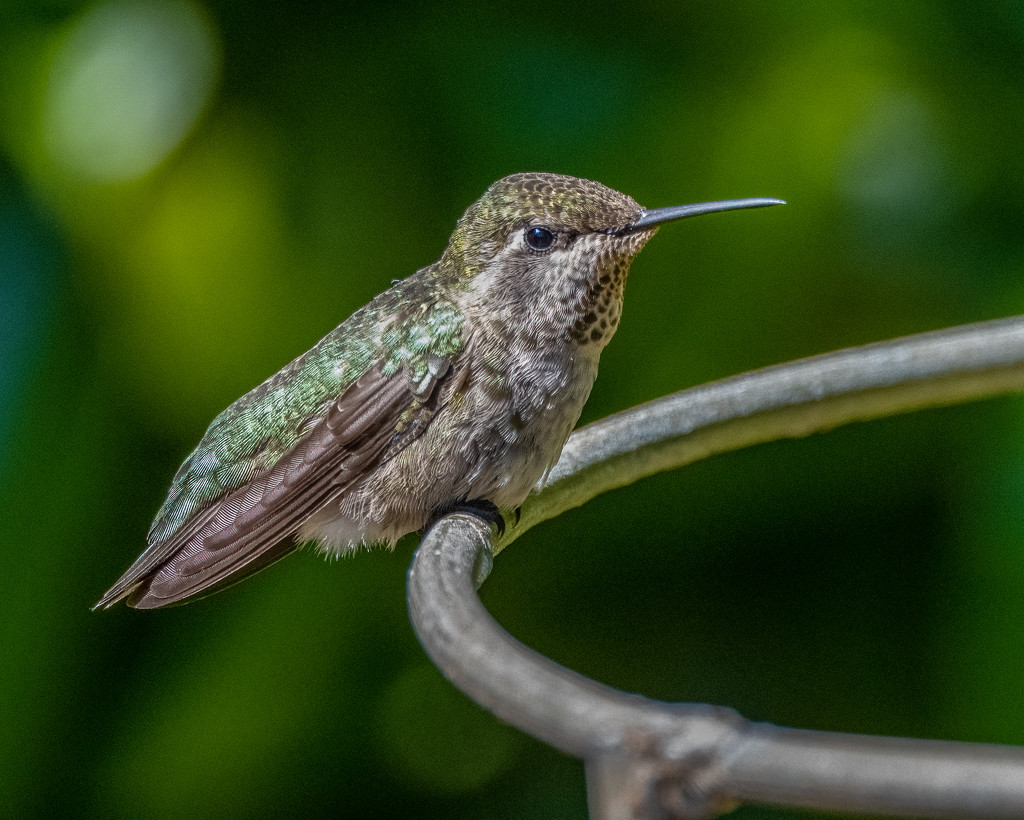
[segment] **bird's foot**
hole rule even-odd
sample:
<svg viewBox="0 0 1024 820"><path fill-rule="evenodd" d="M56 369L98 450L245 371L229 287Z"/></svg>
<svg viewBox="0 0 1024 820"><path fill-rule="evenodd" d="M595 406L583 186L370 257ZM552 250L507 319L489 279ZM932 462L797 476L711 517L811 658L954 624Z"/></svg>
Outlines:
<svg viewBox="0 0 1024 820"><path fill-rule="evenodd" d="M505 521L497 506L491 501L484 499L471 499L446 502L435 509L431 514L425 527L424 532L428 531L439 519L451 513L460 512L466 513L474 516L489 524L495 525L499 536L503 536L506 528Z"/></svg>

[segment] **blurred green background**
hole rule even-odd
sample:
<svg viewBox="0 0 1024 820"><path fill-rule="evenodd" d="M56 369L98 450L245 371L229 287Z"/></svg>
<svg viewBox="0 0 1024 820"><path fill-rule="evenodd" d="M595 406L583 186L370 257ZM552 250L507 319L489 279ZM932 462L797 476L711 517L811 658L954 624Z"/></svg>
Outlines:
<svg viewBox="0 0 1024 820"><path fill-rule="evenodd" d="M406 620L404 577L415 542L330 564L304 552L233 590L170 612L88 609L136 556L172 474L218 411L313 343L379 290L438 257L457 216L498 176L538 169L595 178L652 207L730 197L781 196L786 208L709 217L665 228L634 265L620 332L606 352L585 421L691 385L796 356L1024 311L1024 7L1018 2L662 2L367 4L160 0L6 2L0 5L0 545L0 814L11 817L221 817L331 814L355 817L580 818L586 815L582 766L501 724L457 693L430 667ZM1024 403L1011 398L871 423L729 455L603 497L535 530L502 555L481 594L513 634L556 660L613 685L659 698L724 703L755 719L824 729L1024 744ZM784 818L791 813L748 806L736 818Z"/></svg>

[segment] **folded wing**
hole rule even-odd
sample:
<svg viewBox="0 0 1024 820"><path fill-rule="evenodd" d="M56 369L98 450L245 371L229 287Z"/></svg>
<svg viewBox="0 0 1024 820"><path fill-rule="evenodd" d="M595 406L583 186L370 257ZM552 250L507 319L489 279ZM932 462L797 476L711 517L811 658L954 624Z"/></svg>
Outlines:
<svg viewBox="0 0 1024 820"><path fill-rule="evenodd" d="M395 447L397 422L410 408L422 407L424 397L416 398L402 372L386 375L375 369L356 381L302 439L267 470L208 505L164 541L153 543L96 606L105 608L124 598L136 608L153 608L179 603L234 583L280 559L299 546L294 534L303 521L331 498L346 491L378 463L389 449ZM424 425L415 425L420 433Z"/></svg>

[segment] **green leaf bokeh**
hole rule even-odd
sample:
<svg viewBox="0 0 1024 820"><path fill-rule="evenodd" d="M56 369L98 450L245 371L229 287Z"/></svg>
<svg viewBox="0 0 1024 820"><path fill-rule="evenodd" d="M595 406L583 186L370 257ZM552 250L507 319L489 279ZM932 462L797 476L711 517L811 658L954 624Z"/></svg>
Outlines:
<svg viewBox="0 0 1024 820"><path fill-rule="evenodd" d="M219 410L305 349L377 292L437 257L460 212L498 176L538 169L595 178L651 207L744 196L781 196L786 208L714 216L665 228L634 264L621 329L606 353L585 421L703 381L790 358L1024 310L1024 18L1019 3L665 3L353 5L177 0L11 2L0 7L0 560L0 817L225 817L329 814L356 817L584 817L582 766L505 727L462 697L427 665L405 615L404 576L414 543L329 564L306 552L225 593L170 612L88 609L136 556L174 470ZM663 699L720 702L757 719L813 728L1024 744L1024 404L1011 398L867 424L729 455L616 492L536 529L500 557L482 595L497 619L534 648L601 681ZM738 818L791 816L750 806Z"/></svg>

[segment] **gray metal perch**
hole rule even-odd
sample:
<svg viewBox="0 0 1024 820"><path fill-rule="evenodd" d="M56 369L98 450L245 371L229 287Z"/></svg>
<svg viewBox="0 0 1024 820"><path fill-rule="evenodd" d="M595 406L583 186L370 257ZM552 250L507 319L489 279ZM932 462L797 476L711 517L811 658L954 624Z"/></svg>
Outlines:
<svg viewBox="0 0 1024 820"><path fill-rule="evenodd" d="M847 423L1024 390L1024 317L949 329L846 350L759 370L674 394L615 415L573 433L552 473L527 501L520 522L492 544L488 526L470 516L455 514L442 519L422 540L409 575L409 603L414 626L428 654L454 684L505 721L586 762L592 814L596 818L709 817L743 802L929 817L1024 818L1024 748L813 732L749 722L730 709L704 705L663 703L617 691L565 669L515 641L487 614L475 592L491 567L491 557L532 526L605 492L649 475L753 444L827 430Z"/></svg>

